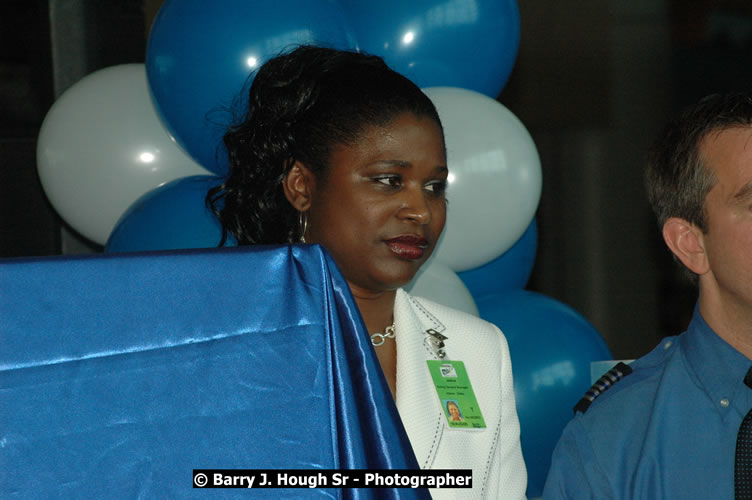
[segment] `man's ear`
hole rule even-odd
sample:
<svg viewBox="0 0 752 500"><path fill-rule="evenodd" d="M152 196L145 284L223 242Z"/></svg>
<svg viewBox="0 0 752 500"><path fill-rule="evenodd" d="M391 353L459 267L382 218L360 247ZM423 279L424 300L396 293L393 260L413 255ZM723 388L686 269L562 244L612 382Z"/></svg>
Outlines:
<svg viewBox="0 0 752 500"><path fill-rule="evenodd" d="M662 233L665 242L669 248L682 263L693 272L698 275L705 274L709 269L709 265L704 246L704 234L702 230L695 225L681 218L675 217L671 217L664 224Z"/></svg>
<svg viewBox="0 0 752 500"><path fill-rule="evenodd" d="M285 195L288 200L294 208L300 212L304 212L310 208L312 196L315 189L315 175L305 165L296 160L285 177L282 183Z"/></svg>

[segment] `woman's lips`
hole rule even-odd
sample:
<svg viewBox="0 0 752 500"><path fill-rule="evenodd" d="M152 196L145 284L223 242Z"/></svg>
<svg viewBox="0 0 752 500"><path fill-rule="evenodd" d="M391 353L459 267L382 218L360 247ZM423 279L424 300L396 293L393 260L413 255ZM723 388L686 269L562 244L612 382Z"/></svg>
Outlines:
<svg viewBox="0 0 752 500"><path fill-rule="evenodd" d="M424 254L428 246L428 241L424 238L418 236L408 235L403 235L387 240L386 243L390 250L395 254L400 257L412 260L420 259Z"/></svg>

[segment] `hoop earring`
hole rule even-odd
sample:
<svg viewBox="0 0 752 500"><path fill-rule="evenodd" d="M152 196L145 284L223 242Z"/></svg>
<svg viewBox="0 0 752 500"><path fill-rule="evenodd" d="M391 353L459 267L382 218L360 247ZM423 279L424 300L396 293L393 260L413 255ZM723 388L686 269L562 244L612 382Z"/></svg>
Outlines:
<svg viewBox="0 0 752 500"><path fill-rule="evenodd" d="M302 212L302 210L299 214L299 227L300 235L299 240L302 244L306 242L305 238L305 234L307 230L308 226L308 216L307 212Z"/></svg>

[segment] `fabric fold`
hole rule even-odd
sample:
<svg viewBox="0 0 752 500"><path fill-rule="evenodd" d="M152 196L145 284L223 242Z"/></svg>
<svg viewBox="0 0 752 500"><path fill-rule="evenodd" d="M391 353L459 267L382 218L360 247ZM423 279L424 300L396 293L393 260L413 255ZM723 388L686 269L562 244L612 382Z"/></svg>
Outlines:
<svg viewBox="0 0 752 500"><path fill-rule="evenodd" d="M191 469L357 469L418 468L349 289L330 256L318 245L297 245L76 257L0 260L0 473L0 495L24 497L205 497L206 493L191 484ZM308 496L328 498L372 498L383 490L321 488L304 492ZM257 489L254 494L271 497L303 493L299 490ZM402 498L424 495L422 491L392 490L385 493ZM235 497L234 490L213 490L213 497Z"/></svg>

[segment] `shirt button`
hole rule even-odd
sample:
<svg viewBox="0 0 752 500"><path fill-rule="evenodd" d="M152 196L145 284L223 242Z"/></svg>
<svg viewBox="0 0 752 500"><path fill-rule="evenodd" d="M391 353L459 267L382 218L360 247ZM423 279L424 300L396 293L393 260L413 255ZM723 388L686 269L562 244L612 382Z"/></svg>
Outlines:
<svg viewBox="0 0 752 500"><path fill-rule="evenodd" d="M666 350L670 348L672 344L672 343L671 339L664 344L664 350Z"/></svg>
<svg viewBox="0 0 752 500"><path fill-rule="evenodd" d="M723 408L727 408L729 405L729 400L725 398L723 398L722 400L721 398L720 404Z"/></svg>

